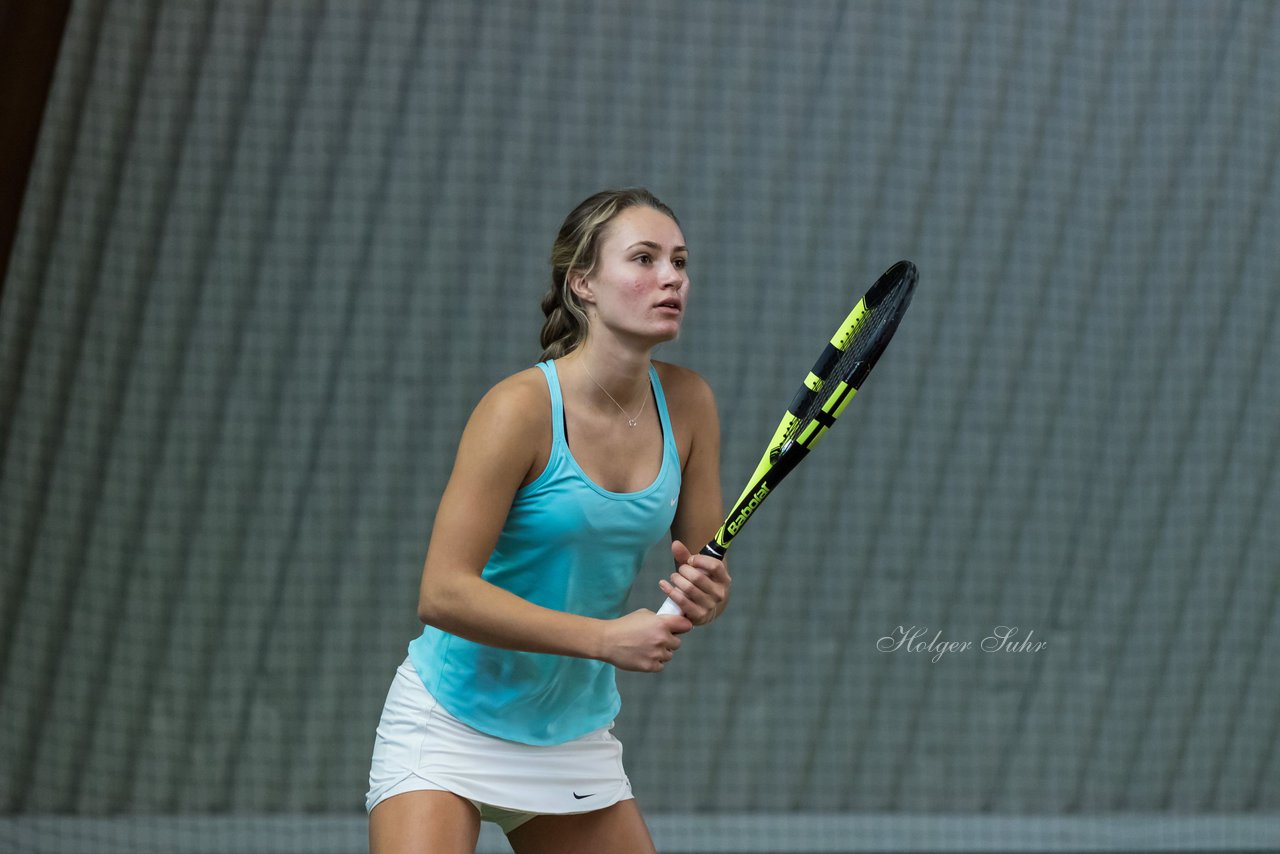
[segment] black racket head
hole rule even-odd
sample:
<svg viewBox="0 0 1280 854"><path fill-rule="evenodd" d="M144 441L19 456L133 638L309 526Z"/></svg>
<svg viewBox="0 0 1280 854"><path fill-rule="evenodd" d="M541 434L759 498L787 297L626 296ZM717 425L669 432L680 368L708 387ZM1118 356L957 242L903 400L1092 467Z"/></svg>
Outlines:
<svg viewBox="0 0 1280 854"><path fill-rule="evenodd" d="M866 309L866 313L854 331L845 350L855 361L875 361L884 350L895 331L912 298L918 278L918 270L912 262L903 260L890 267L876 282L863 298Z"/></svg>
<svg viewBox="0 0 1280 854"><path fill-rule="evenodd" d="M863 312L856 311L833 339L833 343L840 351L816 394L809 396L798 416L792 432L793 436L804 437L815 420L828 427L832 425L851 397L861 386L892 338L912 298L918 279L918 271L915 264L908 260L901 260L885 271L862 298Z"/></svg>
<svg viewBox="0 0 1280 854"><path fill-rule="evenodd" d="M909 302L918 278L918 271L915 264L908 260L901 260L884 272L863 298L869 308L875 308L887 299L905 300Z"/></svg>

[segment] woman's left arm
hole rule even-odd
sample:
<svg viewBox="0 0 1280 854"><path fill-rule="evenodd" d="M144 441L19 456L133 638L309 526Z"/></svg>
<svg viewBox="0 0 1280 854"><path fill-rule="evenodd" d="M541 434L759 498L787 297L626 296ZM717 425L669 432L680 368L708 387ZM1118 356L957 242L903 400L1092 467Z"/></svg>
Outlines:
<svg viewBox="0 0 1280 854"><path fill-rule="evenodd" d="M694 625L706 625L720 615L728 604L732 582L725 561L691 551L710 541L724 520L719 468L720 440L719 423L714 396L706 381L691 371L676 368L679 387L673 401L680 410L680 422L689 432L689 448L683 465L681 489L676 514L672 523L672 555L677 567L669 579L658 582L662 592L671 598Z"/></svg>

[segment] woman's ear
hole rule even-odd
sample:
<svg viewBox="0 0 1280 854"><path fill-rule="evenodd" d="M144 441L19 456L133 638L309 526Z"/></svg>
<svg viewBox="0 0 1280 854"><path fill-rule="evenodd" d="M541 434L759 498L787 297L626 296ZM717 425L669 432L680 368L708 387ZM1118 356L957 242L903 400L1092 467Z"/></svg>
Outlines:
<svg viewBox="0 0 1280 854"><path fill-rule="evenodd" d="M568 281L568 285L570 290L584 306L590 304L594 304L594 293L591 285L584 272L574 272L569 274Z"/></svg>

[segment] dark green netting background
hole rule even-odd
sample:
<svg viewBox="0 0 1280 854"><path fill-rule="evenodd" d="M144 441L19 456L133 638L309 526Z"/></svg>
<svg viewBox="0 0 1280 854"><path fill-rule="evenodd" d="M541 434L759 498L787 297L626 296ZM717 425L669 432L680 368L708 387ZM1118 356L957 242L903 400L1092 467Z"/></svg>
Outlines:
<svg viewBox="0 0 1280 854"><path fill-rule="evenodd" d="M363 844L363 798L374 726L393 672L416 630L415 593L431 519L466 415L488 385L534 360L547 253L562 216L602 186L645 184L677 210L692 250L693 302L683 337L658 355L700 370L719 394L726 493L736 494L796 382L852 299L899 257L916 261L922 281L897 340L839 427L734 545L735 601L728 617L694 637L661 677L624 675L620 735L633 784L664 850L1054 850L1054 844L1280 849L1280 597L1279 370L1280 241L1280 16L1275 2L420 2L97 2L73 4L0 308L0 845L47 850L350 850ZM944 656L878 649L878 640L914 626L975 647ZM1046 644L1039 652L987 653L976 646L1003 624ZM661 546L633 599L656 608Z"/></svg>

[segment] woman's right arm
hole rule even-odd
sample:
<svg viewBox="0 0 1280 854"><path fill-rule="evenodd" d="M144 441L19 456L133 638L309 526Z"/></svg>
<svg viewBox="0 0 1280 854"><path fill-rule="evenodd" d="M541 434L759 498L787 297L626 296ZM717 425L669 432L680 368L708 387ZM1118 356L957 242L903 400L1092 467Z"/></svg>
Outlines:
<svg viewBox="0 0 1280 854"><path fill-rule="evenodd" d="M486 581L480 575L495 545L515 495L537 461L541 445L550 445L549 402L539 388L540 372L518 374L494 387L478 404L463 432L454 467L437 511L420 584L418 616L425 623L467 639L496 647L603 660L627 670L659 671L680 645L678 634L688 631L692 623L681 617L659 616L643 609L615 620L600 620L543 608Z"/></svg>

